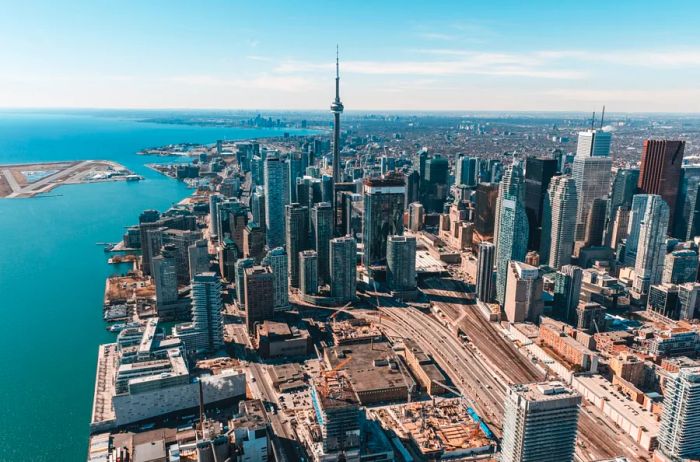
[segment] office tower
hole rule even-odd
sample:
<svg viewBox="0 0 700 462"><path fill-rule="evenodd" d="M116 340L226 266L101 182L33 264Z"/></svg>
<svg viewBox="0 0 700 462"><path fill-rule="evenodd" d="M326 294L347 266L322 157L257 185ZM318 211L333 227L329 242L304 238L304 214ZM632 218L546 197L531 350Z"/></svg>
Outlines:
<svg viewBox="0 0 700 462"><path fill-rule="evenodd" d="M681 169L685 145L685 141L655 140L645 140L643 146L639 180L638 185L640 193L660 195L669 207L669 223L674 223L674 216L681 177Z"/></svg>
<svg viewBox="0 0 700 462"><path fill-rule="evenodd" d="M221 293L221 283L218 276L212 272L197 274L192 280L192 323L194 330L198 333L196 343L196 351L214 351L224 346L224 332L222 312L223 304Z"/></svg>
<svg viewBox="0 0 700 462"><path fill-rule="evenodd" d="M250 205L251 212L252 216L252 221L258 224L264 230L266 229L266 225L265 202L265 196L263 187L257 186L254 190L251 196Z"/></svg>
<svg viewBox="0 0 700 462"><path fill-rule="evenodd" d="M524 195L524 179L522 167L519 161L515 161L507 168L502 180L498 185L498 194L496 198L496 203L494 221L494 242L498 248L498 237L502 204L503 199L516 197L521 203Z"/></svg>
<svg viewBox="0 0 700 462"><path fill-rule="evenodd" d="M321 193L321 198L318 202L324 202L333 203L334 199L333 200L334 185L332 177L325 174L321 176L319 184Z"/></svg>
<svg viewBox="0 0 700 462"><path fill-rule="evenodd" d="M368 267L375 264L380 264L386 260L386 246L387 238L391 235L403 235L403 216L405 187L403 177L399 175L389 175L383 179L367 178L364 182L364 205L363 228L364 258L364 264Z"/></svg>
<svg viewBox="0 0 700 462"><path fill-rule="evenodd" d="M308 249L309 235L308 226L309 222L308 207L295 203L285 206L286 247L288 254L288 268L291 287L299 288L299 252Z"/></svg>
<svg viewBox="0 0 700 462"><path fill-rule="evenodd" d="M611 144L611 133L600 130L587 130L578 134L577 150L576 155L578 157L609 157Z"/></svg>
<svg viewBox="0 0 700 462"><path fill-rule="evenodd" d="M700 366L682 368L667 380L664 395L664 402L658 436L659 446L659 452L668 457L670 461L692 460L700 458Z"/></svg>
<svg viewBox="0 0 700 462"><path fill-rule="evenodd" d="M506 397L501 462L570 462L574 460L575 444L581 395L559 382L545 382L511 386Z"/></svg>
<svg viewBox="0 0 700 462"><path fill-rule="evenodd" d="M503 305L505 300L506 284L509 264L510 260L523 261L527 252L527 244L528 226L526 213L522 201L522 172L519 165L513 165L507 170L500 188L499 203L499 217L495 241L496 245L496 268L497 272L496 285L496 300Z"/></svg>
<svg viewBox="0 0 700 462"><path fill-rule="evenodd" d="M330 202L324 202L315 204L311 211L311 222L312 226L311 233L311 248L315 249L318 257L318 279L321 284L326 284L330 283L329 245L333 235L334 222L333 221L333 209Z"/></svg>
<svg viewBox="0 0 700 462"><path fill-rule="evenodd" d="M493 272L495 253L495 245L489 242L483 241L478 246L477 276L476 279L476 293L477 299L485 303L490 303L493 299L494 276Z"/></svg>
<svg viewBox="0 0 700 462"><path fill-rule="evenodd" d="M389 236L387 242L387 284L390 290L398 292L411 291L416 290L416 241L415 237L401 236Z"/></svg>
<svg viewBox="0 0 700 462"><path fill-rule="evenodd" d="M455 185L464 185L469 187L473 187L477 185L478 176L479 160L478 158L470 157L459 155L455 162Z"/></svg>
<svg viewBox="0 0 700 462"><path fill-rule="evenodd" d="M333 147L333 156L332 160L333 164L332 166L333 170L333 181L335 185L343 181L340 175L340 116L344 109L344 107L340 99L339 92L339 61L337 55L336 64L335 95L335 99L331 105L331 111L334 116Z"/></svg>
<svg viewBox="0 0 700 462"><path fill-rule="evenodd" d="M229 282L233 281L235 278L235 264L238 259L240 254L238 249L231 239L227 239L218 247L217 251L219 263L219 272L223 279Z"/></svg>
<svg viewBox="0 0 700 462"><path fill-rule="evenodd" d="M558 313L561 318L570 323L574 321L576 314L576 310L579 303L583 275L583 271L580 267L573 265L565 265L555 274L554 283L554 308Z"/></svg>
<svg viewBox="0 0 700 462"><path fill-rule="evenodd" d="M584 247L590 247L602 245L607 207L607 200L603 198L595 198L588 213L584 237Z"/></svg>
<svg viewBox="0 0 700 462"><path fill-rule="evenodd" d="M266 244L269 249L273 249L284 245L285 241L285 214L284 185L285 171L283 162L275 155L271 155L266 158L264 165L264 171L265 187L264 191L265 205Z"/></svg>
<svg viewBox="0 0 700 462"><path fill-rule="evenodd" d="M258 264L264 256L265 240L265 230L255 222L249 222L244 230L243 239L243 256L247 258L253 258Z"/></svg>
<svg viewBox="0 0 700 462"><path fill-rule="evenodd" d="M381 156L380 161L380 170L382 175L386 175L388 173L395 170L395 158L384 155L385 156Z"/></svg>
<svg viewBox="0 0 700 462"><path fill-rule="evenodd" d="M493 240L494 234L494 224L497 207L499 185L494 183L481 183L477 185L475 196L475 219L474 217L475 230L480 240Z"/></svg>
<svg viewBox="0 0 700 462"><path fill-rule="evenodd" d="M424 193L422 202L429 212L440 212L448 193L448 181L449 163L447 159L437 155L434 157L426 160L425 169L425 176L421 178L424 185Z"/></svg>
<svg viewBox="0 0 700 462"><path fill-rule="evenodd" d="M628 230L630 215L630 207L626 206L622 206L617 208L615 216L612 225L612 231L609 237L608 243L611 248L616 249L623 239L626 239Z"/></svg>
<svg viewBox="0 0 700 462"><path fill-rule="evenodd" d="M663 283L679 284L696 281L699 263L698 254L692 250L678 250L670 253L665 256L662 278Z"/></svg>
<svg viewBox="0 0 700 462"><path fill-rule="evenodd" d="M356 276L357 244L355 239L350 236L333 238L330 242L330 264L331 286L331 296L342 301L349 301L355 299L356 287Z"/></svg>
<svg viewBox="0 0 700 462"><path fill-rule="evenodd" d="M504 309L509 322L523 322L527 321L537 323L543 310L542 291L543 293L543 282L537 267L516 261L511 261L508 266L507 282L504 303Z"/></svg>
<svg viewBox="0 0 700 462"><path fill-rule="evenodd" d="M583 240L589 211L594 199L607 197L609 191L611 174L612 160L608 157L602 157L580 156L577 155L574 159L572 170L572 175L576 183L578 205L575 241Z"/></svg>
<svg viewBox="0 0 700 462"><path fill-rule="evenodd" d="M200 231L195 231L176 229L167 229L161 232L163 245L172 244L175 250L176 267L178 278L178 282L183 285L187 285L191 280L189 266L189 255L188 248L203 237Z"/></svg>
<svg viewBox="0 0 700 462"><path fill-rule="evenodd" d="M236 261L235 266L236 290L237 297L237 301L239 309L245 309L245 292L244 288L245 280L245 270L248 268L252 268L256 263L253 258L241 258Z"/></svg>
<svg viewBox="0 0 700 462"><path fill-rule="evenodd" d="M488 159L488 177L484 180L493 183L499 183L503 176L503 165L501 161L496 159Z"/></svg>
<svg viewBox="0 0 700 462"><path fill-rule="evenodd" d="M698 234L700 222L700 213L698 197L700 182L700 166L696 165L685 165L682 167L677 202L677 212L675 215L674 232L674 236L683 239L689 240Z"/></svg>
<svg viewBox="0 0 700 462"><path fill-rule="evenodd" d="M288 157L286 161L288 181L289 193L288 191L289 197L291 202L297 202L297 197L296 185L297 179L303 176L301 156L297 153L293 153Z"/></svg>
<svg viewBox="0 0 700 462"><path fill-rule="evenodd" d="M556 176L551 181L548 193L547 202L546 219L549 230L543 228L542 232L545 236L544 241L550 240L549 248L543 254L548 257L549 266L556 269L570 263L573 250L577 208L578 204L575 180L569 176Z"/></svg>
<svg viewBox="0 0 700 462"><path fill-rule="evenodd" d="M152 258L160 254L160 250L163 245L163 232L167 230L167 227L160 226L160 222L154 222L150 223L144 223L140 225L144 237L141 239L141 247L142 253L141 268L144 275L152 275Z"/></svg>
<svg viewBox="0 0 700 462"><path fill-rule="evenodd" d="M406 183L405 204L410 204L419 201L420 197L420 192L419 188L421 179L419 174L417 170L413 170L408 174L406 176Z"/></svg>
<svg viewBox="0 0 700 462"><path fill-rule="evenodd" d="M312 250L306 250L299 252L299 263L300 273L299 277L300 281L300 289L302 293L312 295L316 293L318 289L318 256L316 251Z"/></svg>
<svg viewBox="0 0 700 462"><path fill-rule="evenodd" d="M425 216L425 210L422 204L418 202L408 204L408 229L414 232L418 232L422 228Z"/></svg>
<svg viewBox="0 0 700 462"><path fill-rule="evenodd" d="M633 287L636 292L642 294L646 293L650 285L658 284L661 280L665 253L665 243L669 221L669 206L660 195L648 195L649 199L640 227L635 266L635 278Z"/></svg>
<svg viewBox="0 0 700 462"><path fill-rule="evenodd" d="M246 322L247 330L249 335L255 335L256 325L261 322L273 319L274 309L274 278L273 271L270 267L262 266L254 266L245 270L244 285L246 312Z"/></svg>
<svg viewBox="0 0 700 462"><path fill-rule="evenodd" d="M196 241L191 245L188 248L189 270L190 280L193 279L196 274L207 272L210 270L210 265L208 249L208 243L205 238Z"/></svg>
<svg viewBox="0 0 700 462"><path fill-rule="evenodd" d="M678 292L678 286L673 284L662 284L658 285L653 285L649 287L646 309L648 313L654 313L676 321L680 319L680 308Z"/></svg>
<svg viewBox="0 0 700 462"><path fill-rule="evenodd" d="M273 303L275 311L283 311L289 309L289 303L288 286L289 282L288 267L288 258L284 248L280 247L269 250L262 264L270 266L273 276L274 284Z"/></svg>
<svg viewBox="0 0 700 462"><path fill-rule="evenodd" d="M611 238L617 211L621 208L625 208L630 209L632 200L637 191L637 184L639 177L639 169L621 169L617 170L614 176L608 200L606 216L605 239L604 244L615 249L617 243L613 243Z"/></svg>
<svg viewBox="0 0 700 462"><path fill-rule="evenodd" d="M160 313L162 306L175 303L178 299L178 286L175 259L174 252L170 252L169 249L165 249L163 254L153 257L152 261L153 273L156 295L156 305Z"/></svg>
<svg viewBox="0 0 700 462"><path fill-rule="evenodd" d="M557 168L557 163L555 159L551 159L528 157L525 164L524 204L528 220L529 231L528 238L528 249L539 251L540 247L540 237L542 233L543 203L552 178L556 174Z"/></svg>
<svg viewBox="0 0 700 462"><path fill-rule="evenodd" d="M219 194L211 194L209 197L209 235L211 240L216 241L218 240L218 231L219 227L218 222L218 204L223 201L223 197Z"/></svg>

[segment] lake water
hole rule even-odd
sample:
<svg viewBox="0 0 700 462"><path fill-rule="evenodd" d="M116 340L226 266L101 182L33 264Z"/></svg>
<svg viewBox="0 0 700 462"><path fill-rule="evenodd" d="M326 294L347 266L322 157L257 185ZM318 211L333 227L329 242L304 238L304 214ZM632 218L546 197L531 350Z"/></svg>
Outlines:
<svg viewBox="0 0 700 462"><path fill-rule="evenodd" d="M166 162L170 159L136 156L136 152L142 148L182 142L213 143L218 139L241 139L282 135L283 131L209 127L147 123L116 114L109 117L78 114L0 112L0 164L46 161L100 159L116 161L145 177L144 181L60 186L45 197L26 199L0 199L0 382L0 461L85 461L98 345L113 341L116 336L106 331L102 318L102 303L105 280L110 274L125 272L129 267L115 267L106 263L107 256L96 242L115 242L120 239L126 226L136 223L140 212L149 208L163 210L191 193L183 184L160 175L145 167L145 163Z"/></svg>

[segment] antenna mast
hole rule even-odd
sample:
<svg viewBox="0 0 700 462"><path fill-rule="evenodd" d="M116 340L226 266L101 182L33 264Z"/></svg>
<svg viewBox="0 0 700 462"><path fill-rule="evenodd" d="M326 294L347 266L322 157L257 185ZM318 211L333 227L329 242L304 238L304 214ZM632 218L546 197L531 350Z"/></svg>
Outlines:
<svg viewBox="0 0 700 462"><path fill-rule="evenodd" d="M605 110L605 106L603 105L602 113L601 117L600 128L601 129L603 128L604 120Z"/></svg>

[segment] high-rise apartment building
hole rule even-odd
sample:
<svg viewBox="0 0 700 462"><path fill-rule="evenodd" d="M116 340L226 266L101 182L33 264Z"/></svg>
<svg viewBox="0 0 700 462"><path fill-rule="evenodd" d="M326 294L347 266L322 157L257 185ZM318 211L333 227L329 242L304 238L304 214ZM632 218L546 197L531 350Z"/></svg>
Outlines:
<svg viewBox="0 0 700 462"><path fill-rule="evenodd" d="M330 202L316 203L311 210L311 247L316 251L318 258L318 278L320 283L325 284L330 283L330 241L333 237L334 224L333 219L333 208Z"/></svg>
<svg viewBox="0 0 700 462"><path fill-rule="evenodd" d="M273 305L275 311L284 311L289 309L289 291L288 256L283 247L279 247L268 251L268 252L262 263L270 267L273 275Z"/></svg>
<svg viewBox="0 0 700 462"><path fill-rule="evenodd" d="M408 205L408 229L414 232L418 231L422 228L425 216L425 210L423 206L420 202L413 202Z"/></svg>
<svg viewBox="0 0 700 462"><path fill-rule="evenodd" d="M318 255L316 251L312 250L306 250L299 252L299 265L300 273L299 277L300 281L300 289L302 293L312 295L316 293L318 289Z"/></svg>
<svg viewBox="0 0 700 462"><path fill-rule="evenodd" d="M356 289L356 278L357 244L355 239L350 236L333 238L330 242L330 264L331 286L331 296L342 301L349 301L355 299Z"/></svg>
<svg viewBox="0 0 700 462"><path fill-rule="evenodd" d="M266 239L267 248L272 249L285 245L285 167L283 161L276 155L270 155L265 159L264 166L264 184Z"/></svg>
<svg viewBox="0 0 700 462"><path fill-rule="evenodd" d="M662 277L662 283L682 284L689 282L695 282L697 278L699 261L697 253L693 250L686 249L674 251L666 255L664 261L664 267Z"/></svg>
<svg viewBox="0 0 700 462"><path fill-rule="evenodd" d="M523 322L528 321L537 323L543 310L542 291L543 293L543 282L538 268L518 261L511 261L508 267L507 280L504 303L504 309L509 322Z"/></svg>
<svg viewBox="0 0 700 462"><path fill-rule="evenodd" d="M162 254L157 256L152 259L153 275L156 293L156 304L159 314L163 307L175 303L178 299L178 285L175 260L174 255L166 251Z"/></svg>
<svg viewBox="0 0 700 462"><path fill-rule="evenodd" d="M235 265L236 283L237 301L239 309L245 309L245 293L244 289L245 279L245 270L248 268L252 268L256 263L253 258L241 258L236 261Z"/></svg>
<svg viewBox="0 0 700 462"><path fill-rule="evenodd" d="M574 245L576 218L578 204L576 186L574 179L566 176L557 176L552 179L548 192L544 223L542 232L546 237L543 243L549 242L549 248L545 250L544 245L541 252L541 258L548 257L549 266L556 269L570 263Z"/></svg>
<svg viewBox="0 0 700 462"><path fill-rule="evenodd" d="M265 230L255 222L249 222L244 230L243 237L243 256L247 258L252 258L259 263L264 256L265 240Z"/></svg>
<svg viewBox="0 0 700 462"><path fill-rule="evenodd" d="M696 460L700 458L700 367L681 368L677 373L671 374L671 378L667 380L664 395L664 403L658 437L659 445L659 452L672 462L691 460Z"/></svg>
<svg viewBox="0 0 700 462"><path fill-rule="evenodd" d="M270 267L258 266L254 266L245 269L244 286L246 309L246 322L247 330L249 335L255 335L256 325L272 318L274 313L274 295L273 282L274 276Z"/></svg>
<svg viewBox="0 0 700 462"><path fill-rule="evenodd" d="M201 239L196 241L188 247L188 254L189 264L190 280L192 280L196 274L207 272L210 270L210 263L208 249L208 243L206 239Z"/></svg>
<svg viewBox="0 0 700 462"><path fill-rule="evenodd" d="M581 396L558 381L513 386L509 389L505 407L501 462L570 462L574 460L575 445Z"/></svg>
<svg viewBox="0 0 700 462"><path fill-rule="evenodd" d="M387 284L390 290L397 292L415 291L417 282L416 279L416 239L412 236L389 236L387 243Z"/></svg>

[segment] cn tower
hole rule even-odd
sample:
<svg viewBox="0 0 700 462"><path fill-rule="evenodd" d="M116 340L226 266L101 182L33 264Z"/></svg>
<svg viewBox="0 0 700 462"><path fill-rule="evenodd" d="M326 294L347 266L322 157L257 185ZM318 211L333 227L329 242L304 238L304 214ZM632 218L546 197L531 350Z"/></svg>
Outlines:
<svg viewBox="0 0 700 462"><path fill-rule="evenodd" d="M335 90L335 99L331 105L330 108L334 116L333 154L333 180L335 186L340 182L340 156L339 152L340 150L339 146L340 140L340 115L343 111L344 107L340 99L339 92L339 68L338 47L336 53L336 67Z"/></svg>

